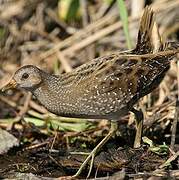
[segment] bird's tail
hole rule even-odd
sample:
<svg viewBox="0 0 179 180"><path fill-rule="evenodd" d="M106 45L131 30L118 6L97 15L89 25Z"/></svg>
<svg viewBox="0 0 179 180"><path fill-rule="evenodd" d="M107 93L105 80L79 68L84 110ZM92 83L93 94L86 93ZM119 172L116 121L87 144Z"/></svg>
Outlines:
<svg viewBox="0 0 179 180"><path fill-rule="evenodd" d="M168 63L166 62L170 63L168 62L173 59L174 56L178 53L179 53L179 43L177 42L167 42L163 44L162 44L158 53L157 53L159 57L157 58L159 59L163 59L163 64Z"/></svg>
<svg viewBox="0 0 179 180"><path fill-rule="evenodd" d="M175 53L179 53L179 42L167 42L163 45L162 49L163 51L172 50L177 52Z"/></svg>
<svg viewBox="0 0 179 180"><path fill-rule="evenodd" d="M140 21L140 25L138 34L136 47L133 51L132 49L132 53L140 55L147 54L152 54L159 53L159 55L161 51L167 51L164 54L168 55L172 57L174 55L179 52L179 43L177 42L171 42L163 43L162 39L159 32L157 25L154 19L154 13L149 6L147 6L144 11L144 12Z"/></svg>
<svg viewBox="0 0 179 180"><path fill-rule="evenodd" d="M164 66L165 67L166 67L170 65L170 61L175 57L178 52L179 54L179 43L177 42L168 42L164 44L160 47L159 51L152 54L146 54L144 55L148 63L153 65L155 68L155 65L158 69L160 66L162 70Z"/></svg>
<svg viewBox="0 0 179 180"><path fill-rule="evenodd" d="M140 25L138 34L136 47L133 51L134 54L145 54L152 53L154 48L153 46L152 37L152 32L154 25L154 14L150 7L147 6L144 11L144 12L140 21Z"/></svg>

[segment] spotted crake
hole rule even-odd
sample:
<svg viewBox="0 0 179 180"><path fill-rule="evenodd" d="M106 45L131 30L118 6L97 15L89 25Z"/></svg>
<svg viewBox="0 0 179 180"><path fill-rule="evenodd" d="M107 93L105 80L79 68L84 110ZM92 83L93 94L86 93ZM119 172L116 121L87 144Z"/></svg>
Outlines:
<svg viewBox="0 0 179 180"><path fill-rule="evenodd" d="M133 107L138 100L155 89L161 82L170 66L170 62L179 51L179 47L177 43L164 43L160 42L158 49L155 48L152 39L152 32L154 24L154 13L148 6L145 10L140 22L136 48L130 51L118 52L110 55L97 58L75 69L71 72L59 75L52 75L32 65L24 66L17 70L8 85L4 86L4 90L13 87L18 87L23 88L33 93L42 105L43 105L50 111L60 116L86 118L102 119L102 118L114 121L125 115L130 111L136 113ZM117 128L112 128L109 133L91 153L81 167L75 176L79 175L82 169L89 160L112 135ZM141 139L141 126L138 135Z"/></svg>

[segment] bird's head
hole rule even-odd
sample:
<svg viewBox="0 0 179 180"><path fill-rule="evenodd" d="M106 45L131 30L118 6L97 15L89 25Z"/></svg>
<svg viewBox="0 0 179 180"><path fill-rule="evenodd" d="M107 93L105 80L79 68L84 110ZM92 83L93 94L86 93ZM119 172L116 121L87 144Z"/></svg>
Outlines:
<svg viewBox="0 0 179 180"><path fill-rule="evenodd" d="M14 75L11 79L8 84L7 84L2 88L2 92L3 91L14 88L23 88L27 90L31 91L37 87L39 86L42 81L42 71L38 68L36 66L30 65L26 65L17 70Z"/></svg>

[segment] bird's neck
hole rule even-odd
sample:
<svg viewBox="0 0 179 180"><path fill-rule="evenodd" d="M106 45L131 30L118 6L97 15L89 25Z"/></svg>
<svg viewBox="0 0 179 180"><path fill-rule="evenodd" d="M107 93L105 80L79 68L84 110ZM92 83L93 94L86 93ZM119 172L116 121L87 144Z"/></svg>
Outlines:
<svg viewBox="0 0 179 180"><path fill-rule="evenodd" d="M60 87L59 83L60 81L60 76L58 77L53 75L47 74L44 72L42 75L42 81L40 85L35 89L32 92L33 94L42 105L46 107L49 111L54 112L53 108L54 108L57 101L57 98L61 95L58 95L58 94Z"/></svg>

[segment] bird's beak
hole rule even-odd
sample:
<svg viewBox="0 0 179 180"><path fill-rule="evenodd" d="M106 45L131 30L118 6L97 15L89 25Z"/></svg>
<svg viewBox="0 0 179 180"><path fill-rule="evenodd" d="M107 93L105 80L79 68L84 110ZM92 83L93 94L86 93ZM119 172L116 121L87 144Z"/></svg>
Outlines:
<svg viewBox="0 0 179 180"><path fill-rule="evenodd" d="M17 82L13 79L11 79L9 83L5 85L2 89L2 92L7 91L5 90L16 88L17 86Z"/></svg>

